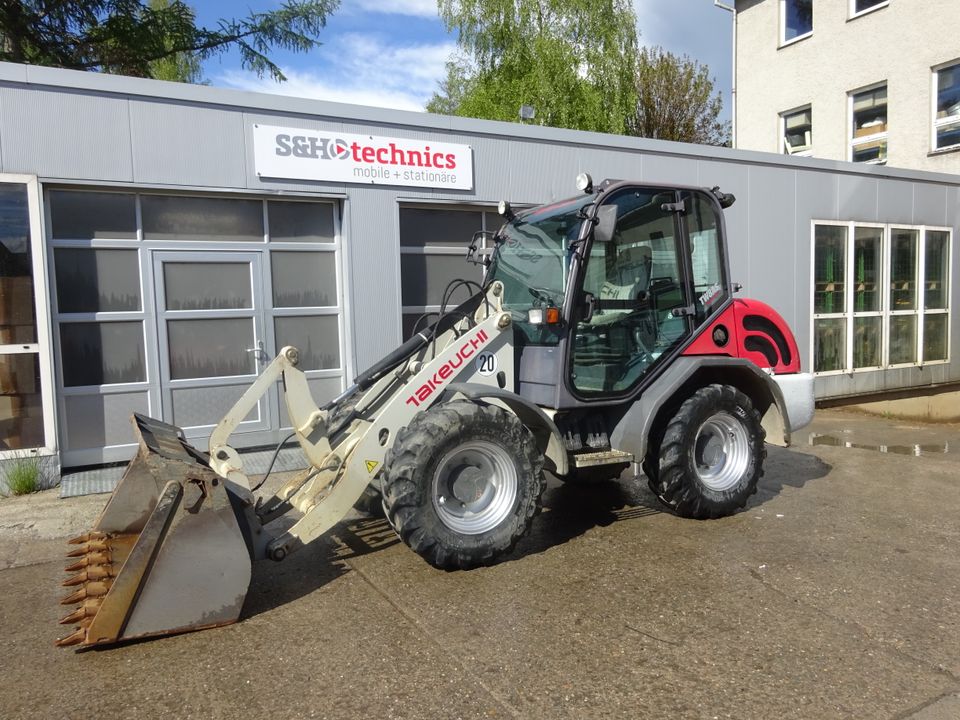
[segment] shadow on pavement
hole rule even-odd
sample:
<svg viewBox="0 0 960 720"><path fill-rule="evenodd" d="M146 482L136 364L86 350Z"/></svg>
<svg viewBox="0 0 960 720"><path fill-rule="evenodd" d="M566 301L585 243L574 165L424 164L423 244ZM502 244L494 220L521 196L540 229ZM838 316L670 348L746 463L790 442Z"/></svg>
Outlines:
<svg viewBox="0 0 960 720"><path fill-rule="evenodd" d="M832 470L832 466L815 455L767 445L768 453L764 475L760 480L757 493L747 502L746 509L755 507L778 495L785 486L802 488L808 481L824 477Z"/></svg>
<svg viewBox="0 0 960 720"><path fill-rule="evenodd" d="M250 587L240 620L254 616L298 599L322 587L349 571L347 560L394 545L401 542L384 518L360 518L339 523L325 536L307 545L280 562L265 560L254 562Z"/></svg>
<svg viewBox="0 0 960 720"><path fill-rule="evenodd" d="M572 540L593 528L607 526L617 521L644 517L661 513L663 509L656 497L646 488L646 477L639 476L613 481L549 484L543 499L543 512L535 518L529 534L520 541L512 553L502 559L511 560L538 553Z"/></svg>
<svg viewBox="0 0 960 720"><path fill-rule="evenodd" d="M254 616L293 601L322 587L346 573L348 560L395 545L401 542L384 518L360 518L340 523L327 535L301 549L282 562L260 561L253 564L253 576L241 619ZM564 483L551 479L543 499L543 512L535 518L530 531L509 554L501 557L500 562L514 560L561 545L596 527L604 527L618 521L642 518L666 512L665 508L648 488L646 478L641 475L636 477L602 482ZM760 505L779 494L784 486L800 488L807 482L827 475L832 467L816 456L768 446L768 459L757 492L747 504L747 510Z"/></svg>

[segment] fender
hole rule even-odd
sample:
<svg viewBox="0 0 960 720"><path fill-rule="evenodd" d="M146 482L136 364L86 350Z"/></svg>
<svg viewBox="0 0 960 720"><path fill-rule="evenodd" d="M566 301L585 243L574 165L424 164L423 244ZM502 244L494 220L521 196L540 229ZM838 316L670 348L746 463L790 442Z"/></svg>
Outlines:
<svg viewBox="0 0 960 720"><path fill-rule="evenodd" d="M548 461L547 469L557 475L565 475L569 472L568 455L562 436L552 419L537 405L511 391L485 385L472 383L453 383L446 388L440 402L451 400L454 396L459 395L471 401L484 400L493 400L503 405L521 420L523 424L531 430L540 450Z"/></svg>
<svg viewBox="0 0 960 720"><path fill-rule="evenodd" d="M647 451L649 441L677 407L698 388L713 382L735 386L749 396L762 417L762 424L767 434L767 442L785 447L789 445L791 427L787 404L777 383L769 374L749 360L722 356L679 356L665 371L630 407L614 427L610 437L612 446L633 453L636 458L643 458Z"/></svg>

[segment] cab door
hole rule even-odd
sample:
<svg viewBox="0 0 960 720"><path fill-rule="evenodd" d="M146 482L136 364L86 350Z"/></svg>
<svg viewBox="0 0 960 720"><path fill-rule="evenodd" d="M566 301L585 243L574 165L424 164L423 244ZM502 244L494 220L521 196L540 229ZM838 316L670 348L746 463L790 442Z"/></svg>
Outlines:
<svg viewBox="0 0 960 720"><path fill-rule="evenodd" d="M616 208L616 220L612 234L604 243L591 238L583 273L582 298L573 331L569 382L574 394L585 398L628 394L657 365L690 337L693 330L689 247L679 211L680 195L675 189L628 187L613 191L602 203Z"/></svg>

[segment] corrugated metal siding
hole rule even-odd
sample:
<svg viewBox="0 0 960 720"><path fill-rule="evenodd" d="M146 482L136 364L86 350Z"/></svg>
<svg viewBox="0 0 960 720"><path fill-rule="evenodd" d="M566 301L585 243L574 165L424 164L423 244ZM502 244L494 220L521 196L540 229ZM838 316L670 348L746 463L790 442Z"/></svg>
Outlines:
<svg viewBox="0 0 960 720"><path fill-rule="evenodd" d="M350 191L350 201L347 205L349 234L345 236L345 246L349 251L348 269L350 285L350 298L356 366L358 372L365 370L400 342L400 289L398 279L399 250L397 205L393 193L385 193L373 188L357 188Z"/></svg>
<svg viewBox="0 0 960 720"><path fill-rule="evenodd" d="M918 172L552 129L339 105L306 100L4 64L0 62L0 166L7 172L33 173L49 179L280 193L344 196L343 234L354 371L364 370L400 340L398 201L409 200L491 204L504 197L516 203L542 203L573 195L575 174L588 170L598 181L606 177L721 187L739 198L727 215L732 278L745 286L743 294L774 304L795 330L805 370L810 365L810 224L812 219L947 225L954 228L952 326L958 328L960 268L960 179ZM474 190L459 191L261 179L256 176L252 152L253 123L285 125L315 130L413 138L467 144L474 149ZM825 377L816 381L820 396L859 393L910 385L960 380L960 331L952 332L951 365Z"/></svg>
<svg viewBox="0 0 960 720"><path fill-rule="evenodd" d="M129 182L133 180L128 111L126 99L74 92L60 92L8 86L0 88L0 140L3 146L4 168L7 172L16 172L72 179Z"/></svg>
<svg viewBox="0 0 960 720"><path fill-rule="evenodd" d="M244 118L242 112L136 100L129 100L131 151L135 181L141 183L178 185L182 183L184 178L190 178L192 184L205 186L247 188L247 149L244 131Z"/></svg>

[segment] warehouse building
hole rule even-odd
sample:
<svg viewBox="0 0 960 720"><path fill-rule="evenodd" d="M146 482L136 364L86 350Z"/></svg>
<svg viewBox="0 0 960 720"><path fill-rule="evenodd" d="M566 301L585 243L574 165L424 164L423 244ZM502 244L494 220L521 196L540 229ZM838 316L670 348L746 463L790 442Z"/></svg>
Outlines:
<svg viewBox="0 0 960 720"><path fill-rule="evenodd" d="M497 228L496 202L508 198L516 207L573 196L576 174L719 187L739 198L727 214L732 274L744 293L774 305L796 331L804 370L815 370L818 398L835 398L960 382L955 320L955 237L960 227L960 176L336 104L303 99L0 63L0 458L31 448L53 455L67 468L126 460L133 452L129 415L136 410L178 424L198 443L283 344L298 345L317 401L327 400L398 343L421 314L437 310L450 277L479 277L480 269L462 260L467 242L476 230ZM234 438L240 447L276 444L288 422L276 390L245 419Z"/></svg>

